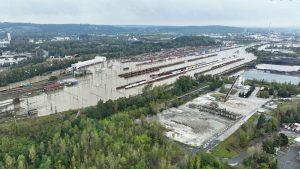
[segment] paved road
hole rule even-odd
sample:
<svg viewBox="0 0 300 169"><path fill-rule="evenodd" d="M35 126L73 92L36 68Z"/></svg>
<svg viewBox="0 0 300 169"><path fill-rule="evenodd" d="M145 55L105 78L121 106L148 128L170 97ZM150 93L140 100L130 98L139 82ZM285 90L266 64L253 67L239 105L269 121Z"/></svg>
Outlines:
<svg viewBox="0 0 300 169"><path fill-rule="evenodd" d="M269 99L261 103L257 104L255 108L249 113L241 119L234 124L231 128L221 135L218 139L219 141L223 141L227 138L242 126L251 116L255 114L258 110L259 109L267 102L271 100L273 98L269 98ZM256 91L260 89L257 88L256 89L251 95L249 99L252 98L252 99L255 98L256 93L259 91Z"/></svg>
<svg viewBox="0 0 300 169"><path fill-rule="evenodd" d="M298 152L300 151L300 145L291 145L287 153L281 154L278 156L277 157L278 162L279 166L280 169L299 169L300 167L300 160L297 160L297 156L299 156Z"/></svg>
<svg viewBox="0 0 300 169"><path fill-rule="evenodd" d="M248 157L247 152L246 151L242 151L239 155L240 156L236 156L238 157L228 159L228 164L232 164L232 165L236 164L236 165L240 163L245 159Z"/></svg>

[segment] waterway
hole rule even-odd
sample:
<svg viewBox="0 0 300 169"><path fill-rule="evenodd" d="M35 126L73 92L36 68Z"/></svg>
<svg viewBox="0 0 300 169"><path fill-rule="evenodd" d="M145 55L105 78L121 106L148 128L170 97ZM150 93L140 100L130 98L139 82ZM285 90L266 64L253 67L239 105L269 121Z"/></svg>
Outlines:
<svg viewBox="0 0 300 169"><path fill-rule="evenodd" d="M252 70L247 70L240 74L247 79L252 80L256 79L257 80L264 80L268 82L286 83L290 83L293 84L298 85L300 81L300 77L298 76L284 75L280 74L276 74L263 71L254 69L250 69Z"/></svg>
<svg viewBox="0 0 300 169"><path fill-rule="evenodd" d="M288 65L283 65L267 64L258 64L257 66L256 64L256 69L263 70L271 70L283 72L296 72L300 70L300 66Z"/></svg>

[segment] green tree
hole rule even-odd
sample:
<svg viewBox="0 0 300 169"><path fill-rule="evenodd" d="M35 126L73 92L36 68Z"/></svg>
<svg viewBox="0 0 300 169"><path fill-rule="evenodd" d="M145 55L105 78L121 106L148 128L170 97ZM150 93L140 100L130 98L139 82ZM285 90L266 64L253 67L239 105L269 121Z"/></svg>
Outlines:
<svg viewBox="0 0 300 169"><path fill-rule="evenodd" d="M269 91L260 91L259 93L259 97L264 98L269 98Z"/></svg>
<svg viewBox="0 0 300 169"><path fill-rule="evenodd" d="M36 150L34 145L32 145L29 149L29 157L31 161L32 165L33 164L35 163L36 155Z"/></svg>
<svg viewBox="0 0 300 169"><path fill-rule="evenodd" d="M278 119L274 117L273 118L269 120L266 127L266 131L270 133L273 132L278 131L279 125L280 125Z"/></svg>
<svg viewBox="0 0 300 169"><path fill-rule="evenodd" d="M176 80L176 82L174 84L175 91L177 89L180 93L178 94L184 93L182 92L186 92L192 89L193 85L193 81L191 77L189 76L181 76L181 78L180 76L178 80Z"/></svg>
<svg viewBox="0 0 300 169"><path fill-rule="evenodd" d="M266 153L273 154L275 153L275 145L274 145L272 140L266 140L268 141L264 141L262 145L263 149Z"/></svg>
<svg viewBox="0 0 300 169"><path fill-rule="evenodd" d="M287 145L289 142L288 138L285 134L281 133L279 135L280 145L283 146Z"/></svg>
<svg viewBox="0 0 300 169"><path fill-rule="evenodd" d="M157 102L153 101L151 103L150 101L149 107L150 105L150 110L152 114L156 114L159 113L159 104Z"/></svg>
<svg viewBox="0 0 300 169"><path fill-rule="evenodd" d="M266 121L266 118L264 114L262 113L259 118L257 124L256 128L259 129L263 128Z"/></svg>
<svg viewBox="0 0 300 169"><path fill-rule="evenodd" d="M14 162L15 164L14 159L14 158L9 155L10 154L5 154L4 161L5 161L5 165L7 169L13 169L14 167Z"/></svg>
<svg viewBox="0 0 300 169"><path fill-rule="evenodd" d="M242 130L240 130L239 137L239 142L241 147L245 148L248 144L248 137L246 132Z"/></svg>
<svg viewBox="0 0 300 169"><path fill-rule="evenodd" d="M48 156L44 155L43 154L42 158L39 168L40 169L47 169L51 168L51 160Z"/></svg>
<svg viewBox="0 0 300 169"><path fill-rule="evenodd" d="M18 165L18 169L26 169L25 163L26 164L24 155L19 155L17 161Z"/></svg>

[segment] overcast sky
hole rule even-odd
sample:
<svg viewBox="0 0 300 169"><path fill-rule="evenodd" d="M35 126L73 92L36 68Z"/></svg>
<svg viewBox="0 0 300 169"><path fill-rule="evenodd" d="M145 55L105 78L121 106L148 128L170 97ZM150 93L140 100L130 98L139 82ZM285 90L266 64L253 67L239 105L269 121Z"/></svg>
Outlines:
<svg viewBox="0 0 300 169"><path fill-rule="evenodd" d="M244 26L268 27L270 22L272 27L300 27L300 0L0 0L0 22L21 22L44 23L82 23L112 25L221 25Z"/></svg>

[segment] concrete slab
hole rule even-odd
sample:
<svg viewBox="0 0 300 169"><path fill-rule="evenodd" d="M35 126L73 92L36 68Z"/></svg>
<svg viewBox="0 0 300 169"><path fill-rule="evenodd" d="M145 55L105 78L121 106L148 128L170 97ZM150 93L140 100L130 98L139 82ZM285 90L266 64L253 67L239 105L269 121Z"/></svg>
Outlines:
<svg viewBox="0 0 300 169"><path fill-rule="evenodd" d="M255 96L247 98L240 98L235 96L231 96L227 102L219 102L213 97L213 93L210 93L199 97L177 108L168 109L157 115L157 120L162 124L169 130L166 134L167 137L174 140L193 147L201 147L205 148L208 147L212 148L216 144L221 141L222 141L228 137L234 132L248 119L264 104L270 100L257 98ZM224 108L228 111L242 115L241 119L235 121L216 115L211 114L207 112L200 111L196 108L190 108L189 106L190 104L201 105L208 105L213 102L217 103L220 108ZM210 145L213 143L214 145Z"/></svg>

